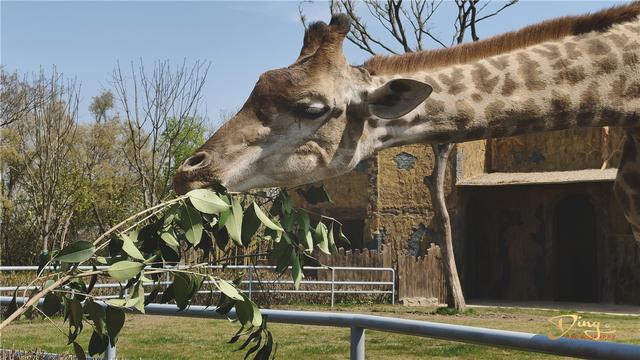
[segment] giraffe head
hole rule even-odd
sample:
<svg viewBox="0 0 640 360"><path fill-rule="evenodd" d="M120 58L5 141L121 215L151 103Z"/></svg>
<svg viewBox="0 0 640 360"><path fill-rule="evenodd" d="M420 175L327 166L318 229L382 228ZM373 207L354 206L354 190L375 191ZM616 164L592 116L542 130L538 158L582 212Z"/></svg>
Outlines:
<svg viewBox="0 0 640 360"><path fill-rule="evenodd" d="M328 26L321 22L312 24L305 33L303 47L297 60L289 67L268 71L262 74L246 102L237 114L223 125L211 138L180 166L174 178L177 193L184 193L192 189L211 186L218 183L236 192L261 187L289 187L314 182L352 170L363 159L373 154L379 142L368 123L401 117L411 111L431 94L431 86L409 79L394 79L387 82L369 74L364 68L349 66L342 49L344 40L350 28L349 18L344 15L335 15Z"/></svg>

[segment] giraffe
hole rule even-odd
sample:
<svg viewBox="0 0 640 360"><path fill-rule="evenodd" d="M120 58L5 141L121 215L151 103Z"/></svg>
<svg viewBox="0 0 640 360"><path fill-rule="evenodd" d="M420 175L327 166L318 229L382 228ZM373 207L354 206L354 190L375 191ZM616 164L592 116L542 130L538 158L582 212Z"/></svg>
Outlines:
<svg viewBox="0 0 640 360"><path fill-rule="evenodd" d="M360 66L349 65L341 49L350 27L349 17L340 14L333 16L329 25L321 22L312 24L305 33L302 50L294 63L288 67L265 72L260 77L244 106L190 157L179 168L174 178L175 190L180 193L218 183L236 191L272 186L289 187L310 183L345 173L370 156L383 149L406 144L460 142L580 127L620 126L626 128L627 138L614 189L635 234L640 234L640 135L634 128L640 126L640 1L590 14L554 19L481 41L445 49L389 56L375 56Z"/></svg>

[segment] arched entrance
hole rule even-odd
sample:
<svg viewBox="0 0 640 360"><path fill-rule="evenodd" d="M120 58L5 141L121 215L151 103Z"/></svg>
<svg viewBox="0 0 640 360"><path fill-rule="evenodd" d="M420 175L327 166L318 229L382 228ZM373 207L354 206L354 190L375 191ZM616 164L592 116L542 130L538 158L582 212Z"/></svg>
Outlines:
<svg viewBox="0 0 640 360"><path fill-rule="evenodd" d="M597 267L596 214L593 206L586 196L578 195L572 195L564 198L555 205L553 215L553 271L554 299L560 301L593 302L598 301L597 286Z"/></svg>

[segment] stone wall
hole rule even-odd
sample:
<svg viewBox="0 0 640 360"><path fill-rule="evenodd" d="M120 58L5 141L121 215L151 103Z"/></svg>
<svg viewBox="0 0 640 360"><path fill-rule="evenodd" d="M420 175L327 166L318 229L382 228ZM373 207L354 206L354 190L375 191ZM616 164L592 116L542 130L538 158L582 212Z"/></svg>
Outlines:
<svg viewBox="0 0 640 360"><path fill-rule="evenodd" d="M622 138L622 130L618 128L610 128L608 137L604 128L582 128L543 133L530 134L522 136L502 138L489 140L491 147L488 172L505 172L560 171L594 168L601 168L604 162L608 159L608 167L616 167L619 161Z"/></svg>

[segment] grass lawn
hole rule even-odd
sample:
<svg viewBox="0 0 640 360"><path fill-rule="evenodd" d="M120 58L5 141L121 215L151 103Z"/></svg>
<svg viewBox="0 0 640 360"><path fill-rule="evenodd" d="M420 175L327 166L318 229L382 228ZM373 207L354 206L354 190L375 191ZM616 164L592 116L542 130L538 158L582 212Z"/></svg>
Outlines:
<svg viewBox="0 0 640 360"><path fill-rule="evenodd" d="M118 357L129 359L243 359L244 352L232 352L238 346L225 344L237 328L236 324L218 320L136 315L127 315L127 321L117 345ZM510 350L366 330L366 353L368 359L500 359L551 359L556 357ZM433 308L414 308L384 305L337 306L333 311L344 311L484 327L547 334L555 329L546 319L569 312L517 309L489 308L475 309L464 315L438 315ZM277 358L282 359L344 359L349 357L349 329L296 325L269 324L278 345ZM1 348L27 350L40 349L47 352L68 353L72 351L65 343L65 339L51 324L43 320L26 321L22 320L7 327L0 340ZM601 327L609 326L606 330L615 330L615 341L640 344L640 317L589 314L582 314L583 319L601 322ZM280 308L303 310L321 310L332 311L329 307L309 306L289 306ZM80 342L86 346L90 333L86 328ZM56 319L63 329L60 319Z"/></svg>

